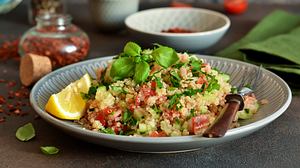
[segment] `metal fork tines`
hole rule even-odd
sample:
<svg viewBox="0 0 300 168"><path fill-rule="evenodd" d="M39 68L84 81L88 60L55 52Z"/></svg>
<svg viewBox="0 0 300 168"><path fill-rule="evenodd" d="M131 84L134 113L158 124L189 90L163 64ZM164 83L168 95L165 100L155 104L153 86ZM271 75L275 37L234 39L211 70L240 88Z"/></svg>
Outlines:
<svg viewBox="0 0 300 168"><path fill-rule="evenodd" d="M255 67L250 69L250 71L252 72L248 73L249 69L247 69L244 77L243 77L241 82L237 88L238 90L238 94L241 94L239 95L244 96L255 91L258 85L260 78L261 80L262 72L262 65L258 66L260 67Z"/></svg>

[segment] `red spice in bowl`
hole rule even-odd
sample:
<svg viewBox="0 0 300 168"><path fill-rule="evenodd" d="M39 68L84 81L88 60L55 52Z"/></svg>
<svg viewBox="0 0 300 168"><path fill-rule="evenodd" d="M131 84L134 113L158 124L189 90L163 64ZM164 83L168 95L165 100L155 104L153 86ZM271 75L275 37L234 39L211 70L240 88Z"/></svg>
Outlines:
<svg viewBox="0 0 300 168"><path fill-rule="evenodd" d="M160 32L165 33L194 33L195 31L187 29L175 27L176 28L170 28L166 30L163 30Z"/></svg>

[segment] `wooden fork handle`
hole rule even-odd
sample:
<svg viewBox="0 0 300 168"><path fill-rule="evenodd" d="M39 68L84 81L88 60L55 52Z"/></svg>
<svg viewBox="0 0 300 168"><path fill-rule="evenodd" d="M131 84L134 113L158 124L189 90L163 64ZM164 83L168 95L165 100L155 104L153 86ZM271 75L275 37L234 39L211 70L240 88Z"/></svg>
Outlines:
<svg viewBox="0 0 300 168"><path fill-rule="evenodd" d="M214 138L215 137L223 137L229 128L236 114L239 109L241 102L238 100L231 100L233 101L228 101L225 106L220 115L212 125L204 132L203 136L206 137Z"/></svg>

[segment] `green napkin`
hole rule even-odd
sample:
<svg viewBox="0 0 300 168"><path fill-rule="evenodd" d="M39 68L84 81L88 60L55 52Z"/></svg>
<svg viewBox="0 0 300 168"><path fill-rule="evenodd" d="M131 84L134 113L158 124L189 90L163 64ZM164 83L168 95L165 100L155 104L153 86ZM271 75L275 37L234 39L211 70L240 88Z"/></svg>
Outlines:
<svg viewBox="0 0 300 168"><path fill-rule="evenodd" d="M227 48L215 54L218 56L241 60L257 64L263 64L267 68L274 71L279 73L279 74L288 76L290 78L291 75L296 75L299 79L300 75L300 16L285 12L286 11L275 11L268 15L253 28L247 35L237 42L231 45Z"/></svg>

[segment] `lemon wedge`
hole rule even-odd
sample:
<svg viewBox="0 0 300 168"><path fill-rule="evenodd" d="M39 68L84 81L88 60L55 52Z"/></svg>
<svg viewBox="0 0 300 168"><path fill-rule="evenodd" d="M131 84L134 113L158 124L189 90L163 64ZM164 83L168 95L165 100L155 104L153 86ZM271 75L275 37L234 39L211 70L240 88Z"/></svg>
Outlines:
<svg viewBox="0 0 300 168"><path fill-rule="evenodd" d="M83 76L83 77L76 81L70 84L57 94L52 94L47 103L45 107L45 110L56 117L61 119L72 120L76 120L80 119L83 115L86 107L86 101L81 97L81 93L88 93L89 88L91 87L91 82L92 84L91 78L88 73Z"/></svg>

